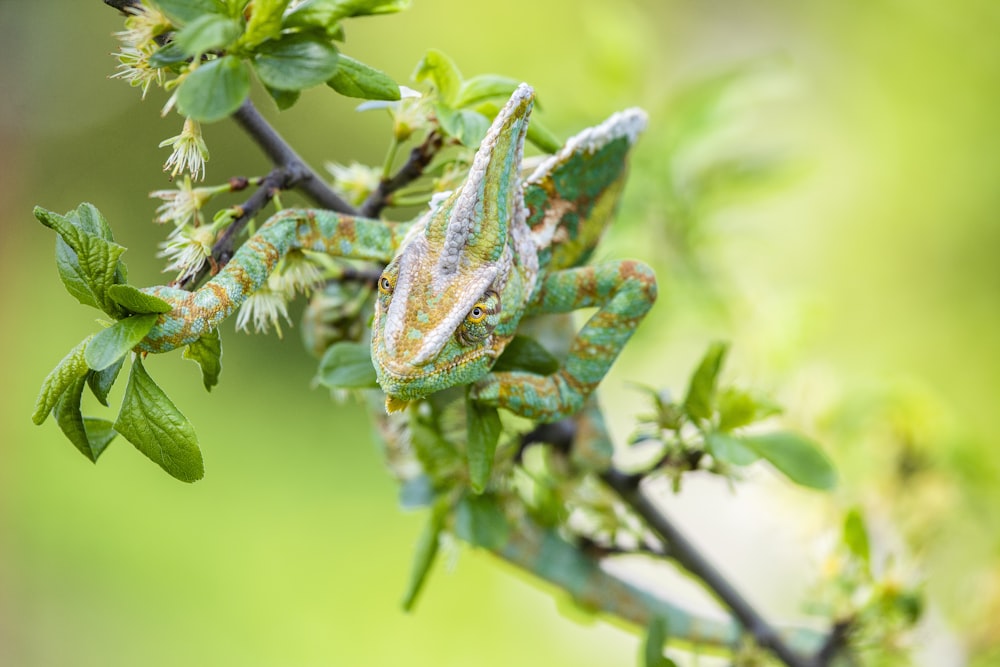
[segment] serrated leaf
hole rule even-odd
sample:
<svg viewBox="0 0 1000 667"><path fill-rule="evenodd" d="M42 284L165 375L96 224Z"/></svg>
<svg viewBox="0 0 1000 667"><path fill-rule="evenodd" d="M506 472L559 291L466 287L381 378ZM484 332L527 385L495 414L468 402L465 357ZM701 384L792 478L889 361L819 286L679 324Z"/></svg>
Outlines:
<svg viewBox="0 0 1000 667"><path fill-rule="evenodd" d="M457 536L471 544L489 549L497 549L503 547L507 542L509 530L505 516L496 503L496 499L485 495L467 495L462 497L456 508L454 529Z"/></svg>
<svg viewBox="0 0 1000 667"><path fill-rule="evenodd" d="M291 107L297 102L301 95L301 91L279 90L264 86L268 93L274 101L279 110L285 110Z"/></svg>
<svg viewBox="0 0 1000 667"><path fill-rule="evenodd" d="M411 4L410 0L307 0L295 8L295 10L286 15L284 23L285 27L315 27L330 29L341 19L357 16L393 13L408 9Z"/></svg>
<svg viewBox="0 0 1000 667"><path fill-rule="evenodd" d="M217 121L235 112L248 96L250 89L250 76L246 66L238 57L228 55L200 65L186 77L179 87L177 93L177 105L180 113L205 123Z"/></svg>
<svg viewBox="0 0 1000 667"><path fill-rule="evenodd" d="M448 107L452 107L461 86L462 77L455 63L444 53L435 49L430 49L417 65L412 77L417 82L429 81L437 91L439 99Z"/></svg>
<svg viewBox="0 0 1000 667"><path fill-rule="evenodd" d="M843 542L853 554L859 558L865 563L866 567L870 565L870 546L868 532L863 518L860 512L857 508L853 508L845 516L843 528Z"/></svg>
<svg viewBox="0 0 1000 667"><path fill-rule="evenodd" d="M501 424L497 408L479 403L468 397L466 402L467 414L467 457L471 487L474 493L481 494L487 487L501 430Z"/></svg>
<svg viewBox="0 0 1000 667"><path fill-rule="evenodd" d="M183 352L183 358L193 360L200 366L206 391L211 391L211 388L217 384L222 368L221 360L222 354L221 338L217 329L203 335L196 341L186 346Z"/></svg>
<svg viewBox="0 0 1000 667"><path fill-rule="evenodd" d="M240 42L242 46L251 48L269 39L277 38L281 32L283 15L291 0L255 0L251 8L251 12L246 27L244 35Z"/></svg>
<svg viewBox="0 0 1000 667"><path fill-rule="evenodd" d="M366 344L348 341L341 341L329 347L320 362L317 377L318 381L329 388L373 388L378 386L374 368L372 364L370 346Z"/></svg>
<svg viewBox="0 0 1000 667"><path fill-rule="evenodd" d="M70 351L44 379L37 399L32 417L32 421L37 425L42 424L57 404L60 398L77 380L86 376L88 369L85 359L85 349L94 336L88 336Z"/></svg>
<svg viewBox="0 0 1000 667"><path fill-rule="evenodd" d="M454 104L454 108L464 108L473 106L489 100L501 100L506 102L521 83L517 80L499 75L485 74L475 76L462 82L457 92Z"/></svg>
<svg viewBox="0 0 1000 667"><path fill-rule="evenodd" d="M200 16L207 13L220 13L224 12L224 6L216 0L152 0L152 4L158 7L175 23L183 24L196 19Z"/></svg>
<svg viewBox="0 0 1000 667"><path fill-rule="evenodd" d="M179 481L194 482L203 477L204 471L203 462L193 427L189 422L145 371L140 358L135 358L118 417L113 428L146 456Z"/></svg>
<svg viewBox="0 0 1000 667"><path fill-rule="evenodd" d="M253 62L258 76L265 85L278 90L299 90L326 82L334 75L338 67L338 51L324 36L313 33L296 33L282 36L280 39L268 41L258 47Z"/></svg>
<svg viewBox="0 0 1000 667"><path fill-rule="evenodd" d="M440 537L446 515L447 506L443 503L437 503L432 510L427 524L419 537L414 554L410 578L402 602L403 609L408 612L412 610L429 574L435 560L438 550Z"/></svg>
<svg viewBox="0 0 1000 667"><path fill-rule="evenodd" d="M121 359L140 342L151 331L159 316L155 314L147 314L128 317L120 320L95 335L86 348L85 357L87 364L92 370L100 371L112 365Z"/></svg>
<svg viewBox="0 0 1000 667"><path fill-rule="evenodd" d="M792 481L800 485L821 490L831 490L836 484L836 472L829 460L814 442L798 434L785 431L740 437L740 441L755 451Z"/></svg>
<svg viewBox="0 0 1000 667"><path fill-rule="evenodd" d="M38 207L34 208L34 215L43 224L57 232L56 259L60 276L67 290L83 304L99 308L112 317L120 317L122 313L116 304L107 297L106 291L112 285L123 282L125 278L124 265L118 260L126 249L112 241L106 221L92 205L82 203L78 209L62 216Z"/></svg>
<svg viewBox="0 0 1000 667"><path fill-rule="evenodd" d="M174 309L172 305L160 298L146 293L130 285L113 285L108 288L107 293L112 300L127 311L137 314L168 313Z"/></svg>
<svg viewBox="0 0 1000 667"><path fill-rule="evenodd" d="M473 148L477 148L485 137L490 125L490 120L479 112L466 109L451 110L438 105L437 110L437 115L442 129L446 135L456 138L464 145Z"/></svg>
<svg viewBox="0 0 1000 667"><path fill-rule="evenodd" d="M756 451L748 447L739 439L727 433L718 431L712 431L706 437L706 444L710 453L718 461L738 466L746 466L762 458Z"/></svg>
<svg viewBox="0 0 1000 667"><path fill-rule="evenodd" d="M333 77L327 81L328 85L342 95L361 99L394 101L400 99L400 92L399 87L392 78L383 72L348 56L340 54L337 70Z"/></svg>
<svg viewBox="0 0 1000 667"><path fill-rule="evenodd" d="M54 410L55 417L60 428L73 445L91 461L95 463L108 444L112 441L116 434L107 420L84 417L81 413L81 400L85 379L81 377L62 395Z"/></svg>
<svg viewBox="0 0 1000 667"><path fill-rule="evenodd" d="M715 342L710 345L708 350L700 362L698 367L690 379L689 387L683 404L685 411L692 420L701 420L708 419L712 416L714 409L717 381L729 344L722 342Z"/></svg>
<svg viewBox="0 0 1000 667"><path fill-rule="evenodd" d="M231 18L218 14L211 13L201 15L188 22L183 28L175 33L174 42L187 56L196 57L207 52L227 46L237 39L243 31L241 23Z"/></svg>
<svg viewBox="0 0 1000 667"><path fill-rule="evenodd" d="M493 371L502 371L521 370L541 375L549 375L557 371L560 366L559 360L534 339L528 336L516 335L508 344L492 368Z"/></svg>
<svg viewBox="0 0 1000 667"><path fill-rule="evenodd" d="M92 392L102 405L108 406L107 396L117 377L124 363L124 356L116 362L101 371L89 371L86 376L87 382Z"/></svg>
<svg viewBox="0 0 1000 667"><path fill-rule="evenodd" d="M161 68L187 61L188 57L182 49L172 42L170 42L157 49L149 58L149 65L154 68Z"/></svg>

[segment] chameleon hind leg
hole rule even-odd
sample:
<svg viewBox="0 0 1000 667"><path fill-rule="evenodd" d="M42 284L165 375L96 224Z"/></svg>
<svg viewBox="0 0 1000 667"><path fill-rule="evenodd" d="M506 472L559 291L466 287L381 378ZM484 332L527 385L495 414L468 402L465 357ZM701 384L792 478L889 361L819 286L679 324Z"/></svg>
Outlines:
<svg viewBox="0 0 1000 667"><path fill-rule="evenodd" d="M473 395L479 401L507 409L519 415L541 422L556 421L578 412L607 372L641 320L655 301L657 291L655 277L651 269L640 262L625 260L553 272L545 279L528 314L564 313L587 307L599 308L576 335L562 367L552 375L544 376L522 371L492 372L474 386Z"/></svg>

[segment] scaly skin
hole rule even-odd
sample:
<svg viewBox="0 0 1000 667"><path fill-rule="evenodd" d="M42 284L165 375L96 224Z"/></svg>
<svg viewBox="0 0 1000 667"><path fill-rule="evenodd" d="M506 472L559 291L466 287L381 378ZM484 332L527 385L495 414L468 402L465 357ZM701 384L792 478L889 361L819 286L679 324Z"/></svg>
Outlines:
<svg viewBox="0 0 1000 667"><path fill-rule="evenodd" d="M299 248L388 263L380 279L372 333L372 358L390 413L412 401L456 385L472 385L473 398L539 421L556 421L577 412L601 380L656 297L656 283L651 270L640 262L618 261L583 267L611 218L623 185L627 153L645 124L645 114L636 108L615 114L604 123L577 135L521 182L523 143L533 102L533 89L522 84L498 115L476 155L468 177L460 189L435 201L429 211L413 223L391 223L311 210L286 210L269 219L215 278L193 293L163 286L144 290L174 305L136 349L147 352L163 352L190 343L216 327L265 281L285 252ZM551 376L490 370L526 315L567 312L586 307L599 308L574 339L564 366Z"/></svg>

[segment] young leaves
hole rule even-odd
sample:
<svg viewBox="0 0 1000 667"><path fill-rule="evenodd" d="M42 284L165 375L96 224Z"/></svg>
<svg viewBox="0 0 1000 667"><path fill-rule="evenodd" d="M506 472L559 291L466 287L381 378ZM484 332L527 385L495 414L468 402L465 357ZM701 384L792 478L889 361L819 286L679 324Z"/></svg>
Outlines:
<svg viewBox="0 0 1000 667"><path fill-rule="evenodd" d="M221 339L216 329L202 336L196 341L185 347L182 357L194 361L202 368L203 381L206 391L211 391L212 387L218 384L218 379L222 369L221 360L222 352Z"/></svg>
<svg viewBox="0 0 1000 667"><path fill-rule="evenodd" d="M140 359L135 358L118 417L113 427L141 452L172 476L181 481L192 482L202 478L204 471L202 458L193 427L146 372Z"/></svg>
<svg viewBox="0 0 1000 667"><path fill-rule="evenodd" d="M346 55L340 54L337 68L333 76L327 81L328 85L342 95L352 97L373 100L383 100L394 101L400 99L400 93L399 86L386 74Z"/></svg>
<svg viewBox="0 0 1000 667"><path fill-rule="evenodd" d="M410 579L402 601L403 610L408 612L412 610L434 563L438 551L440 538L448 508L447 504L439 501L432 509L428 523L419 538L415 550Z"/></svg>
<svg viewBox="0 0 1000 667"><path fill-rule="evenodd" d="M256 51L253 62L257 75L264 84L277 90L299 90L320 84L332 78L338 67L338 51L325 37L309 33L284 34L280 39L266 41Z"/></svg>
<svg viewBox="0 0 1000 667"><path fill-rule="evenodd" d="M643 647L642 667L676 667L676 662L663 655L663 647L668 637L668 629L666 620L660 617L654 617L647 628L646 638Z"/></svg>
<svg viewBox="0 0 1000 667"><path fill-rule="evenodd" d="M348 341L342 341L330 346L325 353L319 365L317 376L318 381L325 386L332 389L358 389L373 388L378 387L374 368L372 364L370 346L363 343Z"/></svg>
<svg viewBox="0 0 1000 667"><path fill-rule="evenodd" d="M156 323L159 315L153 314L146 314L123 318L94 336L86 348L85 357L88 367L96 371L104 370L121 359L143 339L150 331Z"/></svg>
<svg viewBox="0 0 1000 667"><path fill-rule="evenodd" d="M246 66L239 58L229 55L203 64L188 75L177 90L177 106L181 113L202 122L215 122L235 112L250 93L250 76Z"/></svg>
<svg viewBox="0 0 1000 667"><path fill-rule="evenodd" d="M831 463L815 443L801 435L785 431L775 432L741 437L741 442L761 456L792 481L800 485L820 490L831 490L836 484L836 472Z"/></svg>
<svg viewBox="0 0 1000 667"><path fill-rule="evenodd" d="M480 404L467 396L466 404L467 412L467 455L471 488L475 494L483 494L488 484L501 428L499 413L496 407Z"/></svg>

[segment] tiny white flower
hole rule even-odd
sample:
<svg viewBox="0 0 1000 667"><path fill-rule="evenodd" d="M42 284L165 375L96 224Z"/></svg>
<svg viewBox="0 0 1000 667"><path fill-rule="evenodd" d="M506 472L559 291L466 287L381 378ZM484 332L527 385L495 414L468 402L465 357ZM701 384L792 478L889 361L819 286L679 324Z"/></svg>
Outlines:
<svg viewBox="0 0 1000 667"><path fill-rule="evenodd" d="M128 6L126 10L130 15L124 22L125 30L114 33L114 36L126 46L130 47L143 48L149 46L156 47L154 41L156 37L170 30L173 26L167 17L155 7L140 4Z"/></svg>
<svg viewBox="0 0 1000 667"><path fill-rule="evenodd" d="M160 148L170 146L174 150L164 165L164 171L170 171L172 178L185 171L189 173L191 177L199 180L204 179L205 171L205 163L209 158L209 153L201 133L199 124L189 116L185 121L181 134L163 141L159 144Z"/></svg>
<svg viewBox="0 0 1000 667"><path fill-rule="evenodd" d="M248 332L248 324L252 318L255 332L264 333L268 331L269 326L273 325L280 337L282 333L280 325L280 318L284 317L287 322L291 323L287 311L286 301L283 295L275 292L267 287L263 287L248 297L241 307L237 317L236 328Z"/></svg>
<svg viewBox="0 0 1000 667"><path fill-rule="evenodd" d="M148 63L151 50L127 46L123 46L116 55L119 61L116 71L110 78L124 80L132 87L140 87L142 91L142 98L144 99L152 83L163 86L165 75L163 69L153 67Z"/></svg>
<svg viewBox="0 0 1000 667"><path fill-rule="evenodd" d="M351 203L355 205L360 205L370 193L377 188L381 177L380 170L352 160L350 165L343 165L329 161L325 166L327 170L334 178L334 188Z"/></svg>
<svg viewBox="0 0 1000 667"><path fill-rule="evenodd" d="M170 222L176 227L181 227L191 222L198 222L197 217L198 211L211 195L208 189L193 188L190 177L186 175L176 189L152 191L149 196L164 201L161 205L157 207L155 222L162 224Z"/></svg>
<svg viewBox="0 0 1000 667"><path fill-rule="evenodd" d="M185 226L175 229L168 240L161 244L162 251L157 256L167 258L172 261L164 270L165 272L178 271L182 276L193 275L200 271L211 256L212 248L216 234L212 227L205 226L199 227Z"/></svg>
<svg viewBox="0 0 1000 667"><path fill-rule="evenodd" d="M290 299L298 293L308 294L323 283L323 274L321 268L302 251L292 251L287 254L278 270L271 275L268 280L268 288L272 291Z"/></svg>

